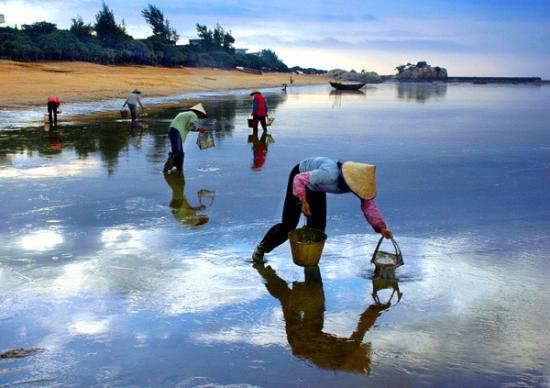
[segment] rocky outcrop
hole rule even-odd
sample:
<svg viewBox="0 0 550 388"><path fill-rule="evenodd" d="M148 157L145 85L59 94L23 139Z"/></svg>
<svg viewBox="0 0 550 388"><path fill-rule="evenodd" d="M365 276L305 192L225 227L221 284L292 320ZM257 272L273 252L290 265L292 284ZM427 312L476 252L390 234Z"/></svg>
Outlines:
<svg viewBox="0 0 550 388"><path fill-rule="evenodd" d="M374 83L382 83L382 78L375 72L369 72L364 70L360 72L353 71L347 71L340 69L334 69L326 73L327 77L334 80L355 82Z"/></svg>
<svg viewBox="0 0 550 388"><path fill-rule="evenodd" d="M420 61L415 65L409 63L405 65L401 65L396 68L397 72L396 78L400 81L446 81L448 77L447 70L444 68L438 66L434 67L431 66L424 61Z"/></svg>

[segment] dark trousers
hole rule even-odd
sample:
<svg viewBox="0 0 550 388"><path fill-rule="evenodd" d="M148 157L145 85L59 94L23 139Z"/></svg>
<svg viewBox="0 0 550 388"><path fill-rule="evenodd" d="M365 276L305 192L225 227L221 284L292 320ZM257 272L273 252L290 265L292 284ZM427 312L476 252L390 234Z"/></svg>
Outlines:
<svg viewBox="0 0 550 388"><path fill-rule="evenodd" d="M131 115L131 117L132 121L136 121L137 117L137 106L136 104L132 104L128 103L127 105L128 105Z"/></svg>
<svg viewBox="0 0 550 388"><path fill-rule="evenodd" d="M170 128L169 132L169 136L171 144L172 156L174 165L178 171L182 171L183 169L184 156L183 145L180 134L178 130L174 128Z"/></svg>
<svg viewBox="0 0 550 388"><path fill-rule="evenodd" d="M258 127L258 122L261 124L263 131L267 131L267 127L266 116L263 116L253 115L253 119L255 120L255 124L253 128L253 130L256 134L257 133Z"/></svg>
<svg viewBox="0 0 550 388"><path fill-rule="evenodd" d="M48 107L49 123L52 124L57 125L57 103L55 102L48 102L47 109ZM53 118L52 116L53 114Z"/></svg>
<svg viewBox="0 0 550 388"><path fill-rule="evenodd" d="M294 178L299 172L299 167L297 164L291 171L288 182L282 217L282 222L273 226L266 234L260 243L259 248L268 253L278 246L284 243L288 238L288 233L297 227L301 213L301 202L292 194L293 182ZM307 200L310 206L311 216L308 218L307 225L318 229L324 232L326 225L326 192L314 192L306 189Z"/></svg>

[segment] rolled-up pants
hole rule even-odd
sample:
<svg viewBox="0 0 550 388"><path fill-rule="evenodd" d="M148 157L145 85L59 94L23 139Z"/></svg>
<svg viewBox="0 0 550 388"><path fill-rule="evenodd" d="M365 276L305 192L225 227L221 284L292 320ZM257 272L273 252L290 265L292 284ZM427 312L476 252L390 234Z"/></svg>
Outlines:
<svg viewBox="0 0 550 388"><path fill-rule="evenodd" d="M263 252L269 252L278 246L284 243L288 238L288 233L297 227L301 213L301 203L298 198L293 195L293 184L294 178L299 172L299 167L297 164L291 171L289 176L282 216L282 222L277 224L270 228L258 246ZM307 221L307 225L320 230L324 232L326 225L326 192L316 192L306 189L306 197L310 207L311 215Z"/></svg>

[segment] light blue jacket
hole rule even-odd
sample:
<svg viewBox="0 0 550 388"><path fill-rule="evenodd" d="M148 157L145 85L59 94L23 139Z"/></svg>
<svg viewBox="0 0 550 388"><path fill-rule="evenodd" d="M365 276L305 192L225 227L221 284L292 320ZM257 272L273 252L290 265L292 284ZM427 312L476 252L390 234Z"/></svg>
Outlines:
<svg viewBox="0 0 550 388"><path fill-rule="evenodd" d="M309 172L309 177L310 183L306 186L311 190L317 192L341 193L349 191L343 191L339 184L339 179L341 172L341 170L338 165L338 160L333 159L326 157L314 157L303 160L299 163L299 169L300 173Z"/></svg>

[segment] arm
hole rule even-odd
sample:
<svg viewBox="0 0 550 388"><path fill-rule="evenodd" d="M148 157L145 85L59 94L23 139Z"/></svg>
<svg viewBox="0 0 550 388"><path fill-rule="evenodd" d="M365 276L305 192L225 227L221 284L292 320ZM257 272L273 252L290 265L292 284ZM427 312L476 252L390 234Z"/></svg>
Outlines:
<svg viewBox="0 0 550 388"><path fill-rule="evenodd" d="M298 174L294 177L293 184L293 195L299 199L301 201L307 200L306 199L306 189L307 185L310 183L310 177L309 172L305 172Z"/></svg>
<svg viewBox="0 0 550 388"><path fill-rule="evenodd" d="M293 182L293 195L301 201L302 207L302 211L306 216L310 216L311 214L308 202L306 196L306 188L308 184L317 184L328 183L336 179L337 179L338 169L333 170L321 168L320 169L316 169L309 172L305 172L295 175Z"/></svg>
<svg viewBox="0 0 550 388"><path fill-rule="evenodd" d="M141 101L140 97L138 95L137 100L137 101L143 111L144 108Z"/></svg>
<svg viewBox="0 0 550 388"><path fill-rule="evenodd" d="M253 99L252 108L252 114L255 114L257 110L257 104L256 99Z"/></svg>
<svg viewBox="0 0 550 388"><path fill-rule="evenodd" d="M377 206L373 198L372 200L361 200L361 208L365 217L368 222L376 232L381 234L387 238L392 238L392 233L387 227Z"/></svg>

